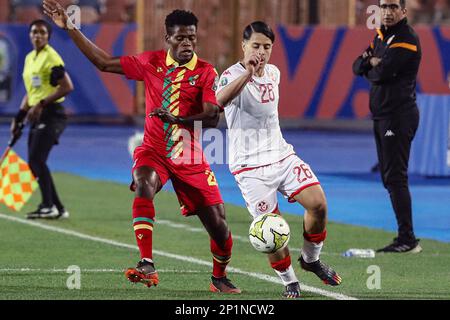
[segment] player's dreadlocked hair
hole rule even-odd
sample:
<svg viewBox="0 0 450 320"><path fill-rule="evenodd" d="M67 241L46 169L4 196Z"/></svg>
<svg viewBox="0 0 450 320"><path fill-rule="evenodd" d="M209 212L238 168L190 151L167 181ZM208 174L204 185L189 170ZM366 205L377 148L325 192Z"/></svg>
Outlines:
<svg viewBox="0 0 450 320"><path fill-rule="evenodd" d="M44 20L40 19L39 19L31 22L29 26L29 32L30 32L33 26L36 25L42 25L46 27L48 35L48 40L50 40L52 33L52 28L51 24Z"/></svg>
<svg viewBox="0 0 450 320"><path fill-rule="evenodd" d="M179 26L195 26L197 30L198 21L197 17L191 12L190 11L180 10L176 9L178 10L175 10L166 17L165 24L167 34L172 34L173 28L178 25Z"/></svg>
<svg viewBox="0 0 450 320"><path fill-rule="evenodd" d="M253 33L261 33L268 37L274 44L275 40L275 35L273 31L270 26L266 23L261 21L257 21L252 23L246 27L243 33L243 39L246 40L250 40L251 37Z"/></svg>

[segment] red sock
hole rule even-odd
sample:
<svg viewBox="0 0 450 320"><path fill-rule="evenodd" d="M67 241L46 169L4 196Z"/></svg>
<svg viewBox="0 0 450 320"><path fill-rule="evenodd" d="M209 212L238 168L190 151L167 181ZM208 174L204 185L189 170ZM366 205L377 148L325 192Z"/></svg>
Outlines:
<svg viewBox="0 0 450 320"><path fill-rule="evenodd" d="M141 259L145 258L152 259L152 235L154 222L155 212L153 201L149 200L145 198L135 198L133 205L133 226L135 234L138 247L140 251Z"/></svg>
<svg viewBox="0 0 450 320"><path fill-rule="evenodd" d="M227 266L231 259L231 254L233 243L231 232L230 232L224 248L220 248L217 244L213 239L210 240L211 250L213 257L213 276L216 278L221 278L226 276L225 270Z"/></svg>
<svg viewBox="0 0 450 320"><path fill-rule="evenodd" d="M326 239L327 235L327 231L325 229L322 233L316 234L309 234L304 231L303 235L305 240L309 241L310 242L318 244L322 242Z"/></svg>
<svg viewBox="0 0 450 320"><path fill-rule="evenodd" d="M288 256L281 260L276 262L271 263L271 267L276 270L280 272L283 272L287 270L291 265L291 258L289 254Z"/></svg>

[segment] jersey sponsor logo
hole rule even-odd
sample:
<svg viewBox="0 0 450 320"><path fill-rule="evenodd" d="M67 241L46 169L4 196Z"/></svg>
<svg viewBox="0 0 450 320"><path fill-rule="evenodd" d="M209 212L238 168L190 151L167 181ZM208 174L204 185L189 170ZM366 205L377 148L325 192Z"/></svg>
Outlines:
<svg viewBox="0 0 450 320"><path fill-rule="evenodd" d="M264 213L268 212L270 205L267 201L263 200L264 201L260 201L257 205L257 209L260 213Z"/></svg>

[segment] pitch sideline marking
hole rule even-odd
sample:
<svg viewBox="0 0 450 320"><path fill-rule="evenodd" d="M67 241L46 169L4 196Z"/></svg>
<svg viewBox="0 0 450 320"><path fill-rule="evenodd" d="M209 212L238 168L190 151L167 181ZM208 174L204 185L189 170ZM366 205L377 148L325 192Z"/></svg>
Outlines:
<svg viewBox="0 0 450 320"><path fill-rule="evenodd" d="M0 218L2 219L20 223L40 228L45 230L72 236L86 240L103 243L114 246L138 251L138 246L123 243L113 240L87 235L82 233L70 230L44 224L6 215L0 213ZM302 290L338 300L358 300L358 299L350 296L321 289L300 283ZM161 256L191 263L211 267L213 263L198 259L165 252L158 250L153 250L154 253ZM249 272L233 267L229 267L228 270L235 273L244 275L269 282L280 284L283 284L279 278L259 273Z"/></svg>

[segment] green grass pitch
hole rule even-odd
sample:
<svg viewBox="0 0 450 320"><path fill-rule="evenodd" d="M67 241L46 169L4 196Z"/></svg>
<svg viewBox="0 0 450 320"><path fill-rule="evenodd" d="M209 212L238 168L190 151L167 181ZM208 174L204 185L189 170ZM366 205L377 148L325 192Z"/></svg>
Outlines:
<svg viewBox="0 0 450 320"><path fill-rule="evenodd" d="M230 271L229 276L243 291L242 295L224 296L208 292L211 267L206 264L211 262L208 237L197 218L183 218L179 212L178 203L174 194L162 192L157 196L155 203L157 213L154 235L155 264L160 274L160 284L155 288L147 288L140 284L134 285L128 282L123 274L123 269L135 265L139 258L131 225L131 206L133 195L126 185L86 179L66 174L55 174L56 183L71 215L70 220L52 221L37 221L41 225L52 227L48 229L5 218L10 217L24 219L24 213L35 208L40 196L38 191L21 213L14 213L0 205L0 226L2 247L0 257L0 299L90 299L213 300L229 299L264 300L281 299L282 285L264 279L264 275L275 277L264 255L255 251L247 240L250 217L244 208L226 205L227 218L235 239L231 266L241 272ZM352 247L365 248L376 248L384 245L393 238L394 234L372 229L332 223L328 227L328 237L323 251L322 260L331 265L341 274L343 281L341 286L332 288L324 285L314 275L302 272L296 262L301 244L302 216L284 215L291 227L291 237L290 246L296 272L304 288L303 299L333 299L344 296L359 299L450 299L450 244L423 239L421 243L424 250L421 254L392 254L378 255L373 259L344 258L341 253ZM69 290L66 284L71 274L66 272L67 268L75 265L81 269L81 289ZM372 274L368 273L369 266L379 266L381 289L369 289L367 283ZM96 237L87 239L72 234L56 233L55 230L77 231L77 235ZM111 243L94 241L99 238L114 241L128 246L118 246Z"/></svg>

